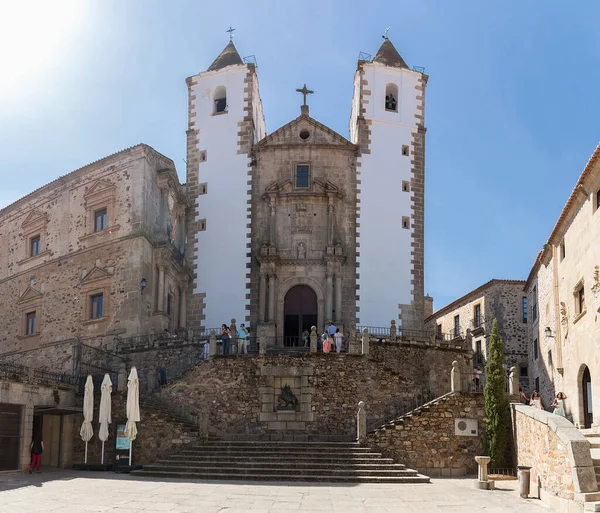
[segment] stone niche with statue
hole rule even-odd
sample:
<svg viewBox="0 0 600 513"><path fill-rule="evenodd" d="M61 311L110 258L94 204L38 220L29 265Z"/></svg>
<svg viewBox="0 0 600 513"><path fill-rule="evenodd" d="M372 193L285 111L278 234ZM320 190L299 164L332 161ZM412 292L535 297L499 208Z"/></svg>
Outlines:
<svg viewBox="0 0 600 513"><path fill-rule="evenodd" d="M313 388L309 386L309 376L313 376L314 372L313 367L296 367L263 366L259 368L261 385L259 389L261 396L261 410L259 416L260 422L266 423L267 431L302 431L306 429L306 424L314 420L314 414L311 408Z"/></svg>

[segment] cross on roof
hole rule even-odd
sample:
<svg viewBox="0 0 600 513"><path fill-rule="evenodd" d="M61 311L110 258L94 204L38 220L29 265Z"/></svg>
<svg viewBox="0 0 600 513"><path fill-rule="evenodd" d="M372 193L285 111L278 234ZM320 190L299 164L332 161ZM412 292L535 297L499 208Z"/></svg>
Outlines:
<svg viewBox="0 0 600 513"><path fill-rule="evenodd" d="M387 27L384 32L383 39L388 39L388 33L390 29L390 27Z"/></svg>
<svg viewBox="0 0 600 513"><path fill-rule="evenodd" d="M307 89L306 85L305 83L302 89L296 89L296 91L302 94L303 94L304 101L303 105L305 106L307 105L306 100L307 95L310 94L314 94L314 91Z"/></svg>
<svg viewBox="0 0 600 513"><path fill-rule="evenodd" d="M236 30L230 26L228 30L225 31L229 33L230 42L233 38L233 32Z"/></svg>

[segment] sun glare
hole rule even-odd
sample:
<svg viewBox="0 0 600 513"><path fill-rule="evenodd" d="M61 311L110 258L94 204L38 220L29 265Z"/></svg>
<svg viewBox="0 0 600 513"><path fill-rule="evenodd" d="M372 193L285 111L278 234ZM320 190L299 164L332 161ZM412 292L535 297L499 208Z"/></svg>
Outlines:
<svg viewBox="0 0 600 513"><path fill-rule="evenodd" d="M0 0L0 91L5 91L20 79L48 67L60 60L60 55L56 53L81 21L85 3L80 0Z"/></svg>

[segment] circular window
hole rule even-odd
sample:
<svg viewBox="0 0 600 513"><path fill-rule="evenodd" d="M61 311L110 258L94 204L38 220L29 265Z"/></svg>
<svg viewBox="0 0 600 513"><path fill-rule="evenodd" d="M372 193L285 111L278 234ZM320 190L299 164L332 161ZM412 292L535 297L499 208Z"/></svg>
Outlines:
<svg viewBox="0 0 600 513"><path fill-rule="evenodd" d="M310 137L310 133L308 130L304 129L300 131L299 135L301 139L305 140L309 138Z"/></svg>

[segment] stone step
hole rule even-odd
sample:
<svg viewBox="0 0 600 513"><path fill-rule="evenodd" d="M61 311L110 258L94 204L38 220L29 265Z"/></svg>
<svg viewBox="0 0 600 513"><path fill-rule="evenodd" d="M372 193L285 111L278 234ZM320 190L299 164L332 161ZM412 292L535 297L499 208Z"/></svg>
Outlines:
<svg viewBox="0 0 600 513"><path fill-rule="evenodd" d="M317 475L299 475L295 473L270 473L262 472L260 471L249 474L243 474L233 475L228 472L176 472L150 471L140 470L131 472L131 475L149 477L174 478L204 480L235 480L268 481L320 482L373 483L430 483L430 478L426 476L418 474L414 475L386 476L348 475L329 475L325 476Z"/></svg>
<svg viewBox="0 0 600 513"><path fill-rule="evenodd" d="M418 474L415 470L403 468L397 469L386 469L372 468L366 469L358 468L330 468L326 466L306 466L306 468L295 467L288 467L284 469L289 473L291 473L301 476L309 475L316 476L334 476L353 475L376 476L414 476ZM169 472L179 472L226 473L232 475L247 474L276 473L281 471L281 468L266 468L262 466L249 466L245 467L236 465L231 465L223 467L207 466L169 466L154 464L143 466L143 470Z"/></svg>
<svg viewBox="0 0 600 513"><path fill-rule="evenodd" d="M283 461L280 456L247 456L243 455L233 456L229 455L225 458L221 455L201 455L203 456L178 454L172 456L167 459L159 460L159 463L171 461L190 462L198 463L203 462L209 463L226 461L233 462L239 462L252 461L257 463L262 462L266 463ZM316 455L314 456L299 456L287 461L291 462L292 466L296 463L314 462L336 464L382 464L384 465L393 463L393 459L389 458L376 457L372 458L338 456L334 457Z"/></svg>
<svg viewBox="0 0 600 513"><path fill-rule="evenodd" d="M262 453L266 451L278 454L305 452L323 452L332 453L355 454L371 454L374 452L369 448L347 448L325 447L313 447L291 446L287 447L275 446L262 446L248 447L238 446L216 445L213 447L207 447L197 444L186 449L187 450L202 453L229 452L243 451L251 454Z"/></svg>
<svg viewBox="0 0 600 513"><path fill-rule="evenodd" d="M197 468L234 467L243 468L250 467L254 468L259 467L265 469L279 469L284 468L302 469L319 468L343 470L406 470L405 465L401 464L387 463L383 464L375 463L363 463L345 462L309 461L302 462L294 461L257 461L253 460L241 461L196 461L174 460L160 460L151 467L157 466L173 468ZM144 466L145 469L151 466Z"/></svg>
<svg viewBox="0 0 600 513"><path fill-rule="evenodd" d="M380 458L382 454L373 452L333 451L308 451L296 450L280 451L276 450L260 451L250 451L242 449L233 449L225 450L221 449L213 451L190 448L182 450L179 454L186 456L199 455L197 456L208 455L218 455L222 457L239 456L251 456L263 454L267 452L274 455L279 455L279 457L285 457L288 459L295 459L299 457L312 457L320 455L326 457L359 457Z"/></svg>
<svg viewBox="0 0 600 513"><path fill-rule="evenodd" d="M311 441L289 441L249 440L210 440L197 445L205 447L226 446L241 446L245 448L257 447L290 447L299 446L303 448L318 447L349 448L364 449L366 448L357 442Z"/></svg>
<svg viewBox="0 0 600 513"><path fill-rule="evenodd" d="M204 442L195 444L192 448L196 449L209 451L222 450L239 450L241 449L249 451L270 451L274 450L281 451L289 451L306 450L317 451L326 450L332 452L343 452L347 451L356 452L369 452L373 450L369 447L361 446L357 444L317 442L281 442L277 441L269 442L265 441L261 442L216 442Z"/></svg>

